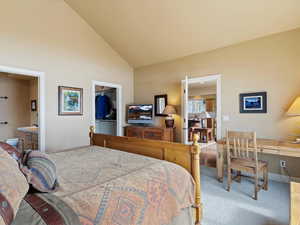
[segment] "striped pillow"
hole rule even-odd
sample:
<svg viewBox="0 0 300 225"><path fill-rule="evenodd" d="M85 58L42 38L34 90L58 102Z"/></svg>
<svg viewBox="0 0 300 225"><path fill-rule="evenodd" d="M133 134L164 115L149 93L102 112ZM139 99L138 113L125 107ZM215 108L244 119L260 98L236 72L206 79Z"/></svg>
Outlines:
<svg viewBox="0 0 300 225"><path fill-rule="evenodd" d="M56 191L58 187L56 168L55 164L47 157L47 155L41 152L29 150L25 152L25 153L22 160L21 166L20 166L22 171L26 177L28 182L32 187L38 191L47 193Z"/></svg>

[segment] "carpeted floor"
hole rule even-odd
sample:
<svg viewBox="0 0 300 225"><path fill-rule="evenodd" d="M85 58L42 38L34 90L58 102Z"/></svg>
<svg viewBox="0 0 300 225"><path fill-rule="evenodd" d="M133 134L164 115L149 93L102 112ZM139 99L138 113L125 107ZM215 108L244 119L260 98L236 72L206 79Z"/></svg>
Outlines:
<svg viewBox="0 0 300 225"><path fill-rule="evenodd" d="M204 207L203 210L203 216L202 225L289 225L289 184L281 183L270 181L269 189L268 191L260 190L257 202L250 197L253 193L254 186L252 182L246 178L243 178L241 184L233 181L231 192L227 192L225 188L226 181L222 184L217 181L215 177L216 175L216 169L209 168L201 166L202 203Z"/></svg>

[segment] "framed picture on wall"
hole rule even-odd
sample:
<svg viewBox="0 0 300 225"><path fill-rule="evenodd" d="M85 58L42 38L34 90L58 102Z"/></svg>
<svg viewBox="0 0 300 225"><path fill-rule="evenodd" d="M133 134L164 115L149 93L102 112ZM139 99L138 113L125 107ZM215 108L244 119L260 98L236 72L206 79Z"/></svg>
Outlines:
<svg viewBox="0 0 300 225"><path fill-rule="evenodd" d="M240 113L267 113L267 92L258 92L254 93L246 93L240 94Z"/></svg>
<svg viewBox="0 0 300 225"><path fill-rule="evenodd" d="M63 86L59 86L58 89L58 114L61 115L83 115L83 89L81 88L67 87Z"/></svg>
<svg viewBox="0 0 300 225"><path fill-rule="evenodd" d="M166 94L162 95L158 95L154 96L155 110L155 116L167 117L166 116L168 115L164 114L163 113L163 112L165 108L168 104L168 99Z"/></svg>

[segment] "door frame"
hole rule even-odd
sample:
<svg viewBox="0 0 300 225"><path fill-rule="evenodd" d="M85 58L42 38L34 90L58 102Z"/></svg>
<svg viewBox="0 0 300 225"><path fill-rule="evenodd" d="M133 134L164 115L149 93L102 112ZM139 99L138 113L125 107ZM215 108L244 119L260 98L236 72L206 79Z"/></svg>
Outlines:
<svg viewBox="0 0 300 225"><path fill-rule="evenodd" d="M222 90L221 85L221 81L222 75L220 74L215 74L213 75L202 76L198 77L188 78L188 84L198 83L201 82L205 82L214 80L216 81L216 85L217 107L217 119L216 117L217 123L217 138L219 141L222 137L222 103L221 105L222 101L221 96L222 96L221 91ZM184 128L185 123L184 123L185 107L181 107L182 109L182 128L183 132L189 132L184 130L185 126ZM183 106L184 102L184 93L182 90L182 101L181 105ZM181 87L183 88L185 83L185 79L180 82L182 83ZM185 135L182 134L182 143L184 143L187 141L183 139Z"/></svg>
<svg viewBox="0 0 300 225"><path fill-rule="evenodd" d="M45 73L40 71L35 71L21 68L5 66L0 65L0 72L13 74L16 75L28 76L37 77L38 79L38 100L39 98L38 110L39 116L38 114L39 126L39 147L40 151L45 152L46 149L45 140L46 125L45 120L45 110L46 106L45 101Z"/></svg>
<svg viewBox="0 0 300 225"><path fill-rule="evenodd" d="M92 111L91 120L91 125L95 127L96 123L95 114L96 113L95 106L95 99L96 95L95 94L95 86L104 86L114 88L116 88L117 95L116 99L117 115L117 136L123 136L123 128L122 124L123 112L122 101L123 97L122 86L119 84L104 82L93 80L92 83L92 94L91 92L92 100L92 108L91 113Z"/></svg>

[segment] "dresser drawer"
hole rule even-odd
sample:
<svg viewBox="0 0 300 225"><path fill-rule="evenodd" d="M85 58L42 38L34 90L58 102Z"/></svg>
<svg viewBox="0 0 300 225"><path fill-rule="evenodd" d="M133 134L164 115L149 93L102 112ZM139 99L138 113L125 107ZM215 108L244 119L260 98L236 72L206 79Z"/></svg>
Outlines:
<svg viewBox="0 0 300 225"><path fill-rule="evenodd" d="M150 130L146 130L144 131L144 135L143 135L145 139L161 140L162 140L162 138L164 134L162 130L157 129L154 129Z"/></svg>
<svg viewBox="0 0 300 225"><path fill-rule="evenodd" d="M142 130L141 130L137 128L133 128L135 127L131 128L127 127L126 130L126 136L131 137L132 137L142 138L143 134L142 136Z"/></svg>

